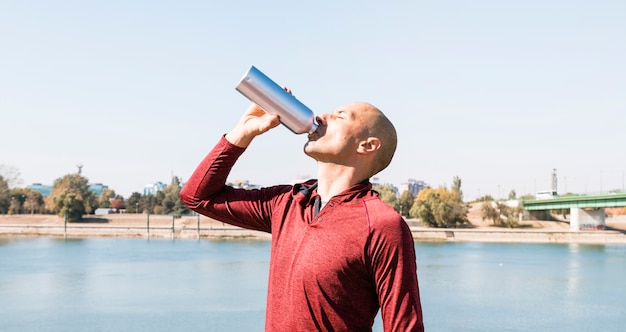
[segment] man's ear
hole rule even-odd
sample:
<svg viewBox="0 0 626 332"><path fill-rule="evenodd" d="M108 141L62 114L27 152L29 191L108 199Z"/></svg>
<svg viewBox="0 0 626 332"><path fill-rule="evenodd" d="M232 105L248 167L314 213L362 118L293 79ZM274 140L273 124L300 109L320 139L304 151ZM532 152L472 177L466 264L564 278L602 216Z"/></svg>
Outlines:
<svg viewBox="0 0 626 332"><path fill-rule="evenodd" d="M360 142L359 145L357 152L364 154L371 153L377 151L381 146L381 142L378 138L374 137L369 137L365 140Z"/></svg>

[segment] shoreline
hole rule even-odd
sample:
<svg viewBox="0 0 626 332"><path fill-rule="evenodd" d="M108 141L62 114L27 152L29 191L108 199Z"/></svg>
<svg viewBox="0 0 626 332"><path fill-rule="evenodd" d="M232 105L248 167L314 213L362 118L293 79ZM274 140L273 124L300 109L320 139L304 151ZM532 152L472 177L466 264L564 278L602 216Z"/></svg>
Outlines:
<svg viewBox="0 0 626 332"><path fill-rule="evenodd" d="M415 241L431 241L435 240L449 242L488 242L511 243L521 243L588 244L595 244L599 245L610 244L626 244L626 235L624 232L615 230L591 231L536 230L516 229L438 229L424 228L416 229L412 226L411 230Z"/></svg>
<svg viewBox="0 0 626 332"><path fill-rule="evenodd" d="M0 238L25 237L87 238L107 237L158 239L216 239L231 240L244 239L271 240L270 234L229 225L203 216L187 216L177 217L166 215L120 214L118 215L88 216L84 221L65 223L63 219L55 215L8 215L0 216ZM407 220L415 242L494 242L517 243L566 243L589 244L626 244L626 230L623 226L626 222L620 221L616 224L606 223L610 230L586 231L570 231L567 223L551 221L532 221L521 228L501 228L474 221L471 228L435 228L423 227L413 220Z"/></svg>

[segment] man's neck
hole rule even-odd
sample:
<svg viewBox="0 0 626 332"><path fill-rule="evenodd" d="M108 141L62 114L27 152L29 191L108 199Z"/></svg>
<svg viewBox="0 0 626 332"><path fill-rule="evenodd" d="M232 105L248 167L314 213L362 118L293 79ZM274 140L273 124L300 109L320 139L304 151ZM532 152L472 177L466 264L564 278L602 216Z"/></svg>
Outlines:
<svg viewBox="0 0 626 332"><path fill-rule="evenodd" d="M357 175L354 168L340 165L318 162L318 174L317 179L318 183L317 192L321 196L322 200L327 201L331 198L337 195L363 180L364 179Z"/></svg>

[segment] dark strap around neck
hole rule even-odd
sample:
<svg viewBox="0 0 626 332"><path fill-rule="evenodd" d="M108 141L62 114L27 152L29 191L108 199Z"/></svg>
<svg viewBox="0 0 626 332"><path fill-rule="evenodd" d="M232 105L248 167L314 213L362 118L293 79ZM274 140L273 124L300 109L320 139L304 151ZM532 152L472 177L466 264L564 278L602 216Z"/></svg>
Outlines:
<svg viewBox="0 0 626 332"><path fill-rule="evenodd" d="M322 203L321 199L319 195L316 195L314 198L314 202L313 217L317 216L317 215L321 209L322 205Z"/></svg>

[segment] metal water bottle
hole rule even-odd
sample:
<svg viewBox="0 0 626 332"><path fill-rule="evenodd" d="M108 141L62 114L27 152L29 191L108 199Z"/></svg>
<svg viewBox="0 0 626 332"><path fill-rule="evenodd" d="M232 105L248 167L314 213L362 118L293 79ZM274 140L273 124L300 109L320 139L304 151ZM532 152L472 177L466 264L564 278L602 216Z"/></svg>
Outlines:
<svg viewBox="0 0 626 332"><path fill-rule="evenodd" d="M271 114L279 115L280 122L296 134L311 133L315 131L318 126L315 122L315 115L310 109L252 65L236 87L236 90Z"/></svg>

